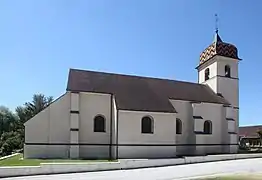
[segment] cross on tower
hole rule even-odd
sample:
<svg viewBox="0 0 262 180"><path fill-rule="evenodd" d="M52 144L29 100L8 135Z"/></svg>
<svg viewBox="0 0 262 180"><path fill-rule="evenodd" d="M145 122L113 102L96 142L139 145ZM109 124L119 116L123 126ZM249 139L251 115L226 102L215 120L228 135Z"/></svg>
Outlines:
<svg viewBox="0 0 262 180"><path fill-rule="evenodd" d="M215 14L215 25L216 33L218 33L218 16L219 15Z"/></svg>

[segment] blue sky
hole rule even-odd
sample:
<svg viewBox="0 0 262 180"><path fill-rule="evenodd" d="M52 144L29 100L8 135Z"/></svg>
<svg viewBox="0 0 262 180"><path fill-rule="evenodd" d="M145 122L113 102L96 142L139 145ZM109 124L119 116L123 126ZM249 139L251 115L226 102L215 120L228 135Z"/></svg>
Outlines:
<svg viewBox="0 0 262 180"><path fill-rule="evenodd" d="M234 44L238 47L239 55L243 60L240 64L240 125L262 124L261 112L262 86L261 80L262 74L262 59L261 55L262 29L262 1L230 0L161 0L92 0L0 0L0 104L13 109L17 106L31 100L33 93L44 93L45 95L57 97L65 92L68 72L69 68L76 68L101 71L167 78L197 82L197 72L195 68L198 64L200 52L212 42L215 28L214 14L219 13L219 32L223 40Z"/></svg>

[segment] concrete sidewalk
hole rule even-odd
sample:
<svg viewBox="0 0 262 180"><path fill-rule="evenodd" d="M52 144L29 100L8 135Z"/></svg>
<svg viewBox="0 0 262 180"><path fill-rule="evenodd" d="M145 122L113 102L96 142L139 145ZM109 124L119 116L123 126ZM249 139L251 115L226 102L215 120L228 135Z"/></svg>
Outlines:
<svg viewBox="0 0 262 180"><path fill-rule="evenodd" d="M69 173L94 172L100 171L121 170L125 170L129 169L162 167L167 166L182 165L196 163L202 163L218 161L232 160L241 159L258 158L262 158L262 154L221 154L219 155L196 156L180 158L164 159L137 159L121 160L117 162L86 163L42 163L38 166L18 166L0 167L0 178L9 177L25 176L59 174Z"/></svg>
<svg viewBox="0 0 262 180"><path fill-rule="evenodd" d="M180 179L178 180L187 179L193 179L205 176L214 175L222 175L240 173L255 173L262 172L262 158L255 159L233 160L228 161L214 162L195 164L180 165L174 166L154 168L149 168L128 170L106 171L97 172L79 173L68 174L52 175L32 176L12 178L7 178L4 180L67 180L84 180L88 179L95 180L133 180L137 179L150 180L167 180Z"/></svg>

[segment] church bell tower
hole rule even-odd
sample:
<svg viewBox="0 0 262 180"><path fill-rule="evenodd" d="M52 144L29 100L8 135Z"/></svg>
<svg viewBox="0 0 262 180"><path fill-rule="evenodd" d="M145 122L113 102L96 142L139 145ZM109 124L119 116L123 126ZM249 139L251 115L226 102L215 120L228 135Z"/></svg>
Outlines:
<svg viewBox="0 0 262 180"><path fill-rule="evenodd" d="M223 97L230 103L233 108L238 109L239 107L239 84L238 67L239 61L238 52L237 48L233 45L222 41L222 40L218 33L218 30L216 30L213 42L201 53L200 58L200 62L197 68L198 72L198 83L207 84L214 92Z"/></svg>
<svg viewBox="0 0 262 180"><path fill-rule="evenodd" d="M238 51L236 47L232 44L224 42L219 35L217 30L216 30L213 42L202 52L200 56L200 60L199 64L196 69L198 70L198 83L205 84L209 86L217 95L222 97L230 103L230 107L226 107L226 121L222 121L229 125L225 125L228 127L228 133L225 132L221 134L228 134L230 140L229 141L230 144L236 144L238 141L239 111L239 78L238 67L240 58L238 56ZM238 150L236 146L229 151L234 152Z"/></svg>

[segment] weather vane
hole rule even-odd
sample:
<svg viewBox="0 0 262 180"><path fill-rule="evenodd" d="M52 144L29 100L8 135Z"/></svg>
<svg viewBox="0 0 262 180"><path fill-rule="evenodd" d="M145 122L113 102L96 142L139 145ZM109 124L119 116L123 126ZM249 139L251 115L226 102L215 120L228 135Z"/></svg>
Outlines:
<svg viewBox="0 0 262 180"><path fill-rule="evenodd" d="M218 16L219 15L215 14L215 25L216 33L218 33Z"/></svg>

